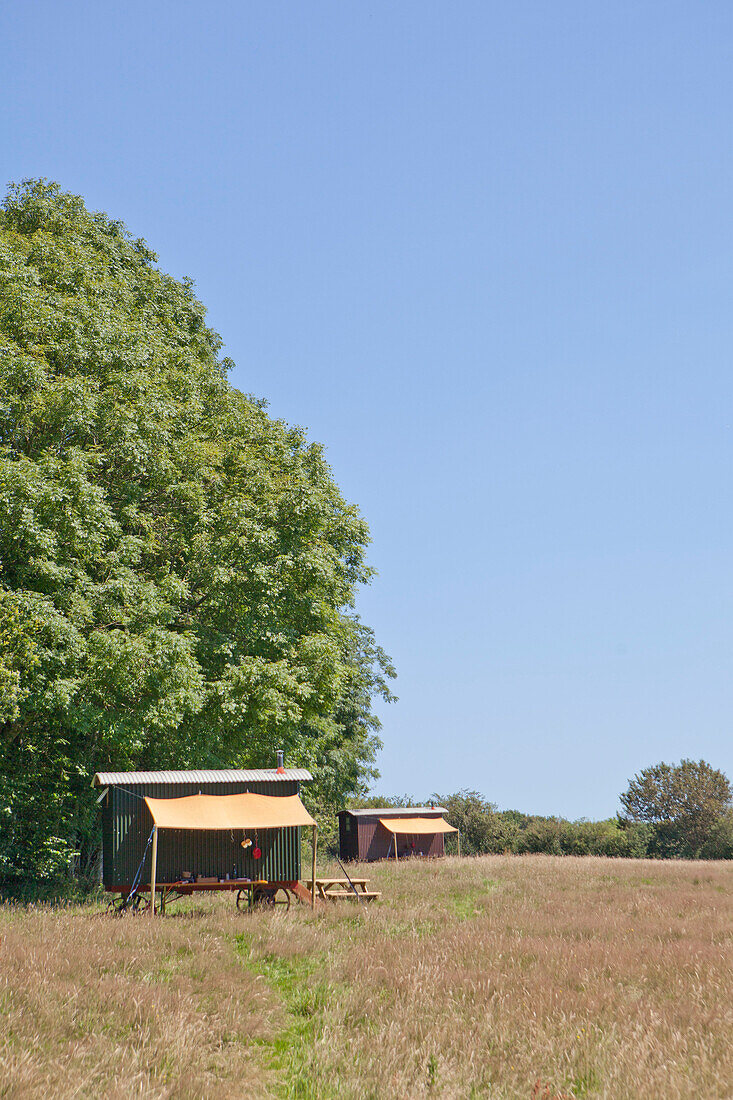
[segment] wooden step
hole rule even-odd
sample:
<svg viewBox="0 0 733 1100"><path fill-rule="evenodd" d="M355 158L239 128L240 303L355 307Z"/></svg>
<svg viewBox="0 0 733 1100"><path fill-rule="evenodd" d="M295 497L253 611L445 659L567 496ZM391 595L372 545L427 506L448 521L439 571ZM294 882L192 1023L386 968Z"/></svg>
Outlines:
<svg viewBox="0 0 733 1100"><path fill-rule="evenodd" d="M381 892L357 892L340 890L336 891L331 890L324 892L324 899L354 899L372 900L381 896Z"/></svg>
<svg viewBox="0 0 733 1100"><path fill-rule="evenodd" d="M295 896L301 901L310 906L312 903L312 895L309 889L299 882L296 882L289 886L290 889Z"/></svg>

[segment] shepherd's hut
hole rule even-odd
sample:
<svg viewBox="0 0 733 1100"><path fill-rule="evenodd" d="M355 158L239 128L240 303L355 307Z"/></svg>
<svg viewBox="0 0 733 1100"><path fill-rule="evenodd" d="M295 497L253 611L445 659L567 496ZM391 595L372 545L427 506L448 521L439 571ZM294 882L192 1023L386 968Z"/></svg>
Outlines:
<svg viewBox="0 0 733 1100"><path fill-rule="evenodd" d="M346 860L373 861L391 858L396 860L413 855L440 857L445 854L444 838L447 833L456 833L458 837L458 854L460 854L460 835L458 830L446 822L444 816L446 811L443 807L430 806L426 807L375 807L364 809L347 809L339 813L339 838L340 858Z"/></svg>
<svg viewBox="0 0 733 1100"><path fill-rule="evenodd" d="M313 868L315 864L316 825L299 799L300 783L313 780L309 770L285 768L278 753L278 768L139 772L98 772L93 781L101 790L104 889L124 897L137 892L160 892L163 903L168 892L190 893L197 889L241 889L243 884L257 883L263 896L275 897L279 887L301 896L301 830L304 825L313 829Z"/></svg>

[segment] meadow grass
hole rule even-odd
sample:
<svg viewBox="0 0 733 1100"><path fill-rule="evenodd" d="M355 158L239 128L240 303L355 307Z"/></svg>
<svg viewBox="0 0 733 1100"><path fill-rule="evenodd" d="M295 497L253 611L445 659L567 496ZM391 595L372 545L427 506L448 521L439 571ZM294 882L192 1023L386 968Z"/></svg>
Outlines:
<svg viewBox="0 0 733 1100"><path fill-rule="evenodd" d="M733 1097L733 864L679 863L540 856L495 856L361 866L383 898L367 907L345 902L316 912L296 905L287 913L238 914L230 897L199 895L162 919L109 917L96 905L0 907L0 1097L144 1097L417 1098L641 1098L713 1100Z"/></svg>

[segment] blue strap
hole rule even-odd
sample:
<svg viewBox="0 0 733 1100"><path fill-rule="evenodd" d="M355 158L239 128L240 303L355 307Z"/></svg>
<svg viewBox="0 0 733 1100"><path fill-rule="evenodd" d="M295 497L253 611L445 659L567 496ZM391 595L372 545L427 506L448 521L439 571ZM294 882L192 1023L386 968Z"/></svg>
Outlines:
<svg viewBox="0 0 733 1100"><path fill-rule="evenodd" d="M134 896L137 891L141 878L142 872L149 848L150 848L155 830L155 825L150 833L144 853L137 870L128 896L125 902L125 908L129 905Z"/></svg>

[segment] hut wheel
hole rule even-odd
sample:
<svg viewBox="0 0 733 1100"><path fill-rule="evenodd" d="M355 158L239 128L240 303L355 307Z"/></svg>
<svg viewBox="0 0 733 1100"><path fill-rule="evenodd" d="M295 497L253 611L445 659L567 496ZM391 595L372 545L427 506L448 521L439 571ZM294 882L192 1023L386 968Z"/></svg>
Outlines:
<svg viewBox="0 0 733 1100"><path fill-rule="evenodd" d="M291 900L289 891L283 887L276 887L270 888L260 887L254 889L253 905L259 908L276 906L285 912L289 911ZM236 899L237 908L242 912L249 912L249 890L239 890Z"/></svg>
<svg viewBox="0 0 733 1100"><path fill-rule="evenodd" d="M127 911L136 912L149 907L149 902L140 894L136 892L128 902L128 896L123 894L112 898L109 902L106 910L114 915L123 916Z"/></svg>
<svg viewBox="0 0 733 1100"><path fill-rule="evenodd" d="M290 894L286 887L269 888L267 887L257 887L254 893L254 902L255 906L266 907L281 907L285 913L290 909Z"/></svg>

